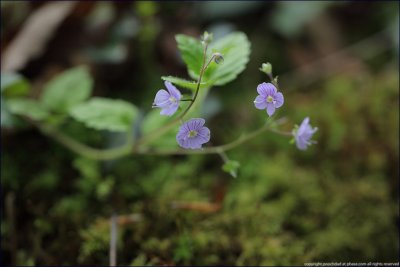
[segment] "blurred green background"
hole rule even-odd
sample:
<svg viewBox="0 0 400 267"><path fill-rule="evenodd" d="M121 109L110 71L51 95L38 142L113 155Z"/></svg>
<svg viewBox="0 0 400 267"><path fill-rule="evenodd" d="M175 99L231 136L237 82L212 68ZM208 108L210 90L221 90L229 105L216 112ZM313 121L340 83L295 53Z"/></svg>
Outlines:
<svg viewBox="0 0 400 267"><path fill-rule="evenodd" d="M2 265L109 265L110 216L118 215L118 237L117 264L126 265L301 265L306 262L399 262L399 60L399 2L265 2L259 1L211 2L80 2L58 7L63 12L57 25L47 24L38 32L31 34L25 44L40 50L34 55L24 54L24 47L15 48L24 59L15 63L15 58L5 56L12 48L16 36L22 32L27 21L50 3L1 1L1 35L2 71L11 69L23 75L31 84L31 98L40 95L43 83L61 71L82 64L88 65L95 80L95 96L125 99L140 107L143 115L150 110L155 93L164 86L160 76L169 75L188 77L173 36L180 33L199 37L205 29L217 38L235 30L245 32L253 46L247 69L236 80L222 87L213 88L202 108L215 145L227 143L264 122L266 114L253 107L257 85L268 78L258 70L263 62L271 62L285 97L285 104L278 113L288 119L281 129L289 131L306 116L310 116L312 125L320 128L315 137L318 143L305 152L298 151L285 137L267 133L229 152L229 157L240 162L239 176L235 179L221 170L222 162L218 155L170 156L132 156L113 161L99 162L79 157L40 133L37 129L2 110L1 125L1 170L2 200L1 233ZM87 144L113 147L118 141L118 135L90 130L72 120L64 130ZM55 14L48 11L40 16Z"/></svg>

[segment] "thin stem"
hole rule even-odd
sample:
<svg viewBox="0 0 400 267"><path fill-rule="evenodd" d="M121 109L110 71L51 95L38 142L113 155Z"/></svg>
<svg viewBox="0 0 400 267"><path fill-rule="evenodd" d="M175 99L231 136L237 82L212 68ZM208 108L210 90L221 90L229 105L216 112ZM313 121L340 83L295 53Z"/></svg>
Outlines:
<svg viewBox="0 0 400 267"><path fill-rule="evenodd" d="M206 69L210 63L213 57L211 59L205 66L207 47L208 49L208 43L205 43L203 53L203 61L197 84L196 90L194 95L193 100L186 109L180 116L180 118L183 118L188 112L194 103L198 95L199 90L200 88L200 84L204 73Z"/></svg>
<svg viewBox="0 0 400 267"><path fill-rule="evenodd" d="M129 155L132 151L132 145L131 136L127 138L128 142L123 146L116 148L106 150L93 148L79 142L75 140L64 134L57 129L50 126L37 123L34 124L45 134L50 136L63 145L78 154L83 156L97 160L110 160Z"/></svg>
<svg viewBox="0 0 400 267"><path fill-rule="evenodd" d="M194 96L192 100L183 112L175 119L171 121L167 124L138 140L135 145L135 149L136 149L140 146L144 145L161 136L164 134L172 127L176 124L180 122L183 117L188 113L190 109L193 105L198 95L202 78L204 73L214 56L211 59L207 64L208 65L205 64L207 52L208 45L206 42L204 45L203 56L203 60L202 65L197 83L196 90Z"/></svg>
<svg viewBox="0 0 400 267"><path fill-rule="evenodd" d="M136 151L140 154L155 155L177 155L200 154L219 154L224 159L223 155L227 156L223 153L237 147L242 144L267 131L269 131L286 136L291 136L291 133L286 132L282 132L278 130L273 129L269 127L268 123L262 127L246 135L243 135L237 139L229 143L223 145L212 147L207 147L200 150L187 150L179 149L152 151Z"/></svg>

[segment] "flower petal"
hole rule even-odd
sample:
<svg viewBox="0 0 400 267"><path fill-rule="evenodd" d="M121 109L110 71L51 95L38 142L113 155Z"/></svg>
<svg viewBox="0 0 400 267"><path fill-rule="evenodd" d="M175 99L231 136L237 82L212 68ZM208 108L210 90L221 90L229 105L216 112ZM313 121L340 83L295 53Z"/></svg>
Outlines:
<svg viewBox="0 0 400 267"><path fill-rule="evenodd" d="M165 85L167 89L170 94L170 95L178 100L180 100L182 96L180 92L173 84L168 81L165 81Z"/></svg>
<svg viewBox="0 0 400 267"><path fill-rule="evenodd" d="M314 143L316 142L311 140L311 139L313 135L318 129L317 127L313 128L311 126L309 123L309 119L307 116L302 122L295 135L296 146L301 150L306 150L308 146L309 146Z"/></svg>
<svg viewBox="0 0 400 267"><path fill-rule="evenodd" d="M202 143L200 142L199 142L198 138L189 138L188 140L188 144L190 149L200 149L202 147Z"/></svg>
<svg viewBox="0 0 400 267"><path fill-rule="evenodd" d="M263 83L258 85L257 88L257 92L261 95L267 97L269 95L274 95L277 91L276 87L271 83L267 83L263 82Z"/></svg>
<svg viewBox="0 0 400 267"><path fill-rule="evenodd" d="M259 97L258 95L254 101L254 104L257 109L265 109L267 106L266 97L265 97L261 95L259 95Z"/></svg>
<svg viewBox="0 0 400 267"><path fill-rule="evenodd" d="M271 116L274 114L275 110L275 105L274 107L273 103L267 103L267 107L266 110L268 115Z"/></svg>
<svg viewBox="0 0 400 267"><path fill-rule="evenodd" d="M306 131L308 125L309 128L309 119L310 121L309 117L306 117L302 122L298 130L297 135L301 135L300 136L304 134Z"/></svg>
<svg viewBox="0 0 400 267"><path fill-rule="evenodd" d="M169 102L170 95L166 90L162 89L160 89L157 93L154 100L154 105L158 107L163 107L168 106L170 101Z"/></svg>
<svg viewBox="0 0 400 267"><path fill-rule="evenodd" d="M202 127L198 132L197 138L199 143L202 144L209 142L210 138L210 132L209 128L205 127Z"/></svg>
<svg viewBox="0 0 400 267"><path fill-rule="evenodd" d="M177 110L179 106L179 103L177 102L173 103L170 103L170 105L163 107L162 106L162 111L160 113L161 115L172 116Z"/></svg>
<svg viewBox="0 0 400 267"><path fill-rule="evenodd" d="M282 106L284 102L284 98L282 93L281 92L277 92L274 97L275 101L276 101L275 104L275 108L278 108Z"/></svg>
<svg viewBox="0 0 400 267"><path fill-rule="evenodd" d="M197 131L201 129L205 123L205 120L201 118L193 118L186 122L187 126L188 126L189 130L193 130Z"/></svg>
<svg viewBox="0 0 400 267"><path fill-rule="evenodd" d="M295 139L297 148L301 150L306 150L308 145L310 144L304 139L298 136L297 135Z"/></svg>

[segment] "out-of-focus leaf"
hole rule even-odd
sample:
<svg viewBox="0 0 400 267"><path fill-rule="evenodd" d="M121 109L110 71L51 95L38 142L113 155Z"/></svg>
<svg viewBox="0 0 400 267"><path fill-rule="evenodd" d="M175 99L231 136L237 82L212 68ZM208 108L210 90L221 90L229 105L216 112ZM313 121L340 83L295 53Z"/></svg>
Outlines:
<svg viewBox="0 0 400 267"><path fill-rule="evenodd" d="M165 81L168 81L174 84L183 88L189 89L193 91L195 91L197 87L197 83L194 81L189 81L178 77L168 76L162 76L161 79ZM208 84L203 82L200 84L200 88L208 87L210 85Z"/></svg>
<svg viewBox="0 0 400 267"><path fill-rule="evenodd" d="M86 67L81 66L66 71L55 77L45 85L44 91L41 100L45 106L52 110L57 111L63 113L67 113L69 109L85 100L90 96L92 89L93 81Z"/></svg>
<svg viewBox="0 0 400 267"><path fill-rule="evenodd" d="M28 82L22 75L15 73L1 73L1 92L2 96L8 97L21 96L26 96L30 88L30 86Z"/></svg>
<svg viewBox="0 0 400 267"><path fill-rule="evenodd" d="M115 64L123 62L127 57L128 53L127 47L125 45L121 44L111 44L101 48L94 48L87 50L88 57L89 56L90 56L92 60L98 63L113 63Z"/></svg>
<svg viewBox="0 0 400 267"><path fill-rule="evenodd" d="M288 37L293 37L298 34L299 34L303 26L327 8L335 4L338 4L337 1L321 1L317 2L309 1L305 1L299 2L295 4L289 1L282 1L277 3L278 7L272 15L272 26L279 32Z"/></svg>
<svg viewBox="0 0 400 267"><path fill-rule="evenodd" d="M139 16L146 17L150 17L154 15L155 15L158 10L158 3L150 1L138 1L136 4L136 10L139 15Z"/></svg>
<svg viewBox="0 0 400 267"><path fill-rule="evenodd" d="M115 10L114 6L111 2L103 1L98 1L100 2L95 2L95 5L91 12L87 17L86 15L86 26L87 26L89 30L97 30L101 28L102 26L110 24L115 17Z"/></svg>
<svg viewBox="0 0 400 267"><path fill-rule="evenodd" d="M229 1L229 4L225 1L199 1L195 3L198 5L200 15L199 18L203 20L210 19L218 18L220 20L223 18L232 17L240 15L247 14L259 8L263 5L263 1Z"/></svg>
<svg viewBox="0 0 400 267"><path fill-rule="evenodd" d="M19 115L25 116L35 120L42 120L46 118L49 114L47 110L42 106L40 102L30 99L23 99L17 98L19 99L11 99L7 100L6 104L9 111L12 113Z"/></svg>
<svg viewBox="0 0 400 267"><path fill-rule="evenodd" d="M222 170L230 174L232 177L237 178L237 173L240 166L240 163L236 161L230 160L229 160L222 166Z"/></svg>
<svg viewBox="0 0 400 267"><path fill-rule="evenodd" d="M171 117L160 115L160 109L154 109L149 112L145 117L142 123L141 132L142 135L145 136L152 133L165 124L169 121L174 119L174 117ZM150 144L153 146L160 147L177 147L176 138L175 138L178 126L170 130Z"/></svg>
<svg viewBox="0 0 400 267"><path fill-rule="evenodd" d="M218 64L212 61L204 74L204 82L206 82L210 85L223 85L235 79L244 69L249 59L250 51L250 43L244 33L238 32L234 32L210 44L207 54L207 59L208 61L214 52L218 52L222 54L224 59L224 63ZM194 79L198 79L203 60L203 50L201 42L195 38L180 34L176 36L176 40L183 59L188 68L189 75Z"/></svg>
<svg viewBox="0 0 400 267"><path fill-rule="evenodd" d="M129 130L132 126L133 122L137 116L138 112L136 107L130 103L125 101L95 97L90 100L89 101L76 106L71 109L70 114L73 118L83 123L88 127L100 130L106 130L124 132Z"/></svg>

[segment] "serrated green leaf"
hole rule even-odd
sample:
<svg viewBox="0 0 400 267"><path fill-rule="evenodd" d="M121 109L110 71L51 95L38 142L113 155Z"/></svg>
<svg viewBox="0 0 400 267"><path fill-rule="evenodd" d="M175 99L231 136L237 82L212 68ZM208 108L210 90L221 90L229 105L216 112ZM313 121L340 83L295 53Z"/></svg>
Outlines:
<svg viewBox="0 0 400 267"><path fill-rule="evenodd" d="M244 69L249 60L250 52L250 43L245 34L240 32L234 32L222 38L217 40L213 43L211 43L210 48L222 54L224 58L224 63L218 65L214 63L209 67L210 69L205 72L205 81L211 80L215 85L223 85L235 79Z"/></svg>
<svg viewBox="0 0 400 267"><path fill-rule="evenodd" d="M92 90L93 81L86 67L81 66L76 68L70 69L58 75L51 80L45 85L43 94L41 100L45 106L54 111L64 113L68 113L69 109L82 102L87 99L90 95Z"/></svg>
<svg viewBox="0 0 400 267"><path fill-rule="evenodd" d="M122 100L114 100L105 98L95 97L86 102L78 105L72 108L71 109L69 114L75 119L83 123L88 127L100 130L104 130L124 132L130 130L138 112L136 107L130 103Z"/></svg>
<svg viewBox="0 0 400 267"><path fill-rule="evenodd" d="M237 178L237 173L240 166L240 163L236 161L230 160L226 161L222 167L222 170L228 173L235 178Z"/></svg>
<svg viewBox="0 0 400 267"><path fill-rule="evenodd" d="M175 38L182 56L182 58L186 65L188 69L189 75L194 79L198 79L203 60L203 48L201 43L198 39L182 34L177 34Z"/></svg>
<svg viewBox="0 0 400 267"><path fill-rule="evenodd" d="M15 73L1 73L1 92L2 96L9 97L13 97L26 96L29 91L30 86L28 82L22 75Z"/></svg>
<svg viewBox="0 0 400 267"><path fill-rule="evenodd" d="M47 110L42 106L40 102L30 99L23 99L17 98L19 99L10 99L6 101L6 105L8 109L11 113L19 115L28 117L35 120L42 120L46 118L49 114Z"/></svg>
<svg viewBox="0 0 400 267"><path fill-rule="evenodd" d="M203 82L208 83L208 86L215 85L223 85L235 79L244 69L249 60L250 50L250 43L245 34L241 32L234 32L210 44L207 54L207 61L211 58L213 52L218 52L222 54L224 59L223 63L219 64L212 62L204 73ZM200 41L192 37L180 34L176 36L176 40L183 59L187 66L189 75L194 79L198 79L203 60L203 49Z"/></svg>
<svg viewBox="0 0 400 267"><path fill-rule="evenodd" d="M179 87L189 89L195 91L197 87L197 83L194 81L189 81L181 78L170 76L162 76L161 79L165 81L168 81ZM209 86L209 84L205 83L201 83L200 86L200 88L204 88Z"/></svg>

